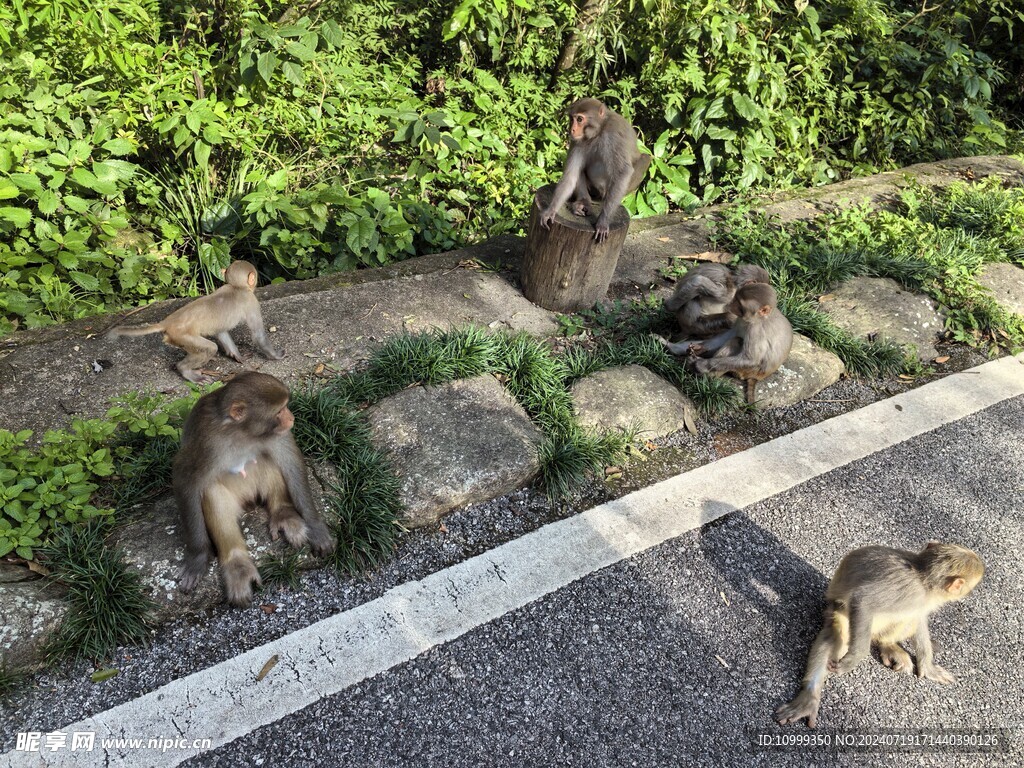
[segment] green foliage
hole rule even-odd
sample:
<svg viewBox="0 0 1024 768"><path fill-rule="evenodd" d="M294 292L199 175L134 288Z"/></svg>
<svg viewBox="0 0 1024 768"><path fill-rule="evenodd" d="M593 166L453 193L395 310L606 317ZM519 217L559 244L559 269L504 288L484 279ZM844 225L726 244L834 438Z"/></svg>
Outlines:
<svg viewBox="0 0 1024 768"><path fill-rule="evenodd" d="M0 429L0 527L0 557L12 552L26 559L33 558L33 552L58 524L79 522L111 514L113 509L96 507L92 502L93 495L99 487L99 479L113 475L115 462L107 443L115 425L97 420L86 421L75 419L70 430L47 431L37 449L26 445L33 432L24 430L16 434Z"/></svg>
<svg viewBox="0 0 1024 768"><path fill-rule="evenodd" d="M69 608L67 614L47 644L47 654L50 659L72 658L103 659L113 653L119 645L145 643L149 638L149 627L155 606L148 596L139 573L125 563L121 550L108 545L104 538L109 528L101 522L93 522L87 525L69 526L56 529L47 545L40 552L51 572L51 577L68 588Z"/></svg>
<svg viewBox="0 0 1024 768"><path fill-rule="evenodd" d="M258 564L258 568L263 590L281 587L296 590L301 586L301 551L289 548L280 553L265 555Z"/></svg>
<svg viewBox="0 0 1024 768"><path fill-rule="evenodd" d="M1001 308L976 279L986 263L1021 259L1020 233L1024 233L1024 191L990 181L976 185L957 184L939 193L911 186L902 193L900 213L853 207L808 223L796 223L781 228L738 207L727 211L718 231L723 243L743 260L756 262L767 268L780 292L780 305L795 329L811 337L819 345L836 353L854 374L883 375L914 365L900 350L888 344L868 343L849 337L815 309L813 300L842 281L856 275L890 277L908 288L923 291L938 301L946 314L946 327L952 339L990 348L992 352L1024 346L1024 320Z"/></svg>
<svg viewBox="0 0 1024 768"><path fill-rule="evenodd" d="M625 205L643 216L689 206L745 187L818 182L912 161L1003 148L1020 90L1004 86L1024 69L1019 39L1024 32L1024 12L1009 0L939 4L932 8L859 0L817 6L761 0L738 5L720 0L611 0L592 18L584 5L555 0L363 1L277 9L249 0L206 6L136 0L98 5L78 0L15 0L0 9L0 333L207 289L229 258L248 257L269 277L304 277L440 251L522 228L534 188L558 178L565 154L562 108L579 95L598 95L637 124L653 162L645 184Z"/></svg>

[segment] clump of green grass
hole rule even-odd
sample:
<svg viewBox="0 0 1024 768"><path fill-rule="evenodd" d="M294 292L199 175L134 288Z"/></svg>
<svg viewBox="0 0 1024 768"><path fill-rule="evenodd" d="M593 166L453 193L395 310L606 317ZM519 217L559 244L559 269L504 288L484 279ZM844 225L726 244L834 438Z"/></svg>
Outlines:
<svg viewBox="0 0 1024 768"><path fill-rule="evenodd" d="M269 589L283 587L296 590L300 587L301 563L302 557L300 551L289 548L282 552L265 555L258 564L258 569L263 589Z"/></svg>
<svg viewBox="0 0 1024 768"><path fill-rule="evenodd" d="M109 546L104 538L109 527L101 522L92 522L87 525L67 526L56 529L48 543L39 552L51 571L51 578L68 588L69 611L46 646L46 656L52 660L71 658L103 659L110 656L119 645L147 643L155 605L148 595L139 573L125 563L121 549Z"/></svg>
<svg viewBox="0 0 1024 768"><path fill-rule="evenodd" d="M371 446L369 427L356 402L344 393L344 382L315 391L293 393L291 407L295 416L294 434L303 453L329 461L337 470L337 479L329 484L327 490L328 517L339 545L329 558L337 571L351 573L378 563L397 546L398 537L403 529L399 522L402 509L398 494L399 482L385 453ZM366 378L357 383L362 386Z"/></svg>

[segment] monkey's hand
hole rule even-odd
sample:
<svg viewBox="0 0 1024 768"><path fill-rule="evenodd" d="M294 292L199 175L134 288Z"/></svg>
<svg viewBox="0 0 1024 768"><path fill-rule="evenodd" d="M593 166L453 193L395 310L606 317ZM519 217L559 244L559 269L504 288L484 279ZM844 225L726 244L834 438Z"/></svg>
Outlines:
<svg viewBox="0 0 1024 768"><path fill-rule="evenodd" d="M797 722L806 717L808 727L815 728L821 698L808 690L803 690L792 701L777 708L775 718L780 725Z"/></svg>
<svg viewBox="0 0 1024 768"><path fill-rule="evenodd" d="M541 215L539 222L544 229L549 229L552 222L555 218L556 212L550 208L547 208Z"/></svg>
<svg viewBox="0 0 1024 768"><path fill-rule="evenodd" d="M185 593L191 592L206 574L209 566L209 561L208 557L204 555L192 557L187 557L186 561L181 565L178 574L178 584L179 590Z"/></svg>
<svg viewBox="0 0 1024 768"><path fill-rule="evenodd" d="M608 223L603 217L599 217L595 229L595 240L602 243L606 240L609 234L610 230Z"/></svg>
<svg viewBox="0 0 1024 768"><path fill-rule="evenodd" d="M852 670L859 662L860 658L854 658L851 654L847 653L842 659L836 660L829 659L828 667L830 674L838 676L845 674Z"/></svg>
<svg viewBox="0 0 1024 768"><path fill-rule="evenodd" d="M955 681L955 677L940 665L932 663L922 664L919 663L917 673L919 678L933 680L941 684L949 684Z"/></svg>

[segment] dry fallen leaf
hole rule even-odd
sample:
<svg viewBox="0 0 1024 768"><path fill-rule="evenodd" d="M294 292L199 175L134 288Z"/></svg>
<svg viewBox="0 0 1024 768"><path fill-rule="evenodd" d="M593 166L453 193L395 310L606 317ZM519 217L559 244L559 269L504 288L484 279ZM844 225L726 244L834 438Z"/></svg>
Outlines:
<svg viewBox="0 0 1024 768"><path fill-rule="evenodd" d="M256 678L257 681L262 681L277 664L279 660L279 656L275 654L267 661L258 674Z"/></svg>
<svg viewBox="0 0 1024 768"><path fill-rule="evenodd" d="M315 367L314 372L315 375L321 375L325 369L325 366L322 362Z"/></svg>
<svg viewBox="0 0 1024 768"><path fill-rule="evenodd" d="M902 380L911 381L915 380L913 379L915 378L911 375L905 374L900 374L898 378Z"/></svg>
<svg viewBox="0 0 1024 768"><path fill-rule="evenodd" d="M715 657L722 665L722 666L729 670L730 666L720 655L716 654L715 653Z"/></svg>
<svg viewBox="0 0 1024 768"><path fill-rule="evenodd" d="M35 573L45 576L49 576L51 572L47 567L34 561L27 561L26 564L29 570Z"/></svg>
<svg viewBox="0 0 1024 768"><path fill-rule="evenodd" d="M268 615L274 613L278 610L279 606L276 604L262 604L260 607L263 612Z"/></svg>
<svg viewBox="0 0 1024 768"><path fill-rule="evenodd" d="M644 445L645 449L651 452L658 450L658 446L650 440L647 440Z"/></svg>
<svg viewBox="0 0 1024 768"><path fill-rule="evenodd" d="M656 239L660 242L672 242L672 239L668 237L660 237Z"/></svg>
<svg viewBox="0 0 1024 768"><path fill-rule="evenodd" d="M621 474L622 469L614 466L607 466L604 471L606 476L617 474Z"/></svg>
<svg viewBox="0 0 1024 768"><path fill-rule="evenodd" d="M694 419L689 409L684 409L684 424L687 431L695 435L699 433Z"/></svg>
<svg viewBox="0 0 1024 768"><path fill-rule="evenodd" d="M948 362L951 357L947 355L942 355L944 356L937 357L934 362L938 364L942 364Z"/></svg>
<svg viewBox="0 0 1024 768"><path fill-rule="evenodd" d="M703 261L721 263L728 263L733 259L734 254L722 251L708 251L689 255L686 257L692 259L699 261Z"/></svg>
<svg viewBox="0 0 1024 768"><path fill-rule="evenodd" d="M447 533L448 529L442 521L439 525L438 531L441 533Z"/></svg>
<svg viewBox="0 0 1024 768"><path fill-rule="evenodd" d="M830 301L835 299L835 295L830 293L822 295L818 298L819 303L824 302Z"/></svg>

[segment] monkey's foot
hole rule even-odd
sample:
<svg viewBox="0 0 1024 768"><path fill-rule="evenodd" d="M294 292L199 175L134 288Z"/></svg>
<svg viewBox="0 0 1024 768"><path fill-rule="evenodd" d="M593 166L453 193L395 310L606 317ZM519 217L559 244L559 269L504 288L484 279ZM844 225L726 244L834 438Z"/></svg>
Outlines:
<svg viewBox="0 0 1024 768"><path fill-rule="evenodd" d="M918 677L935 681L941 684L949 684L955 681L955 677L940 665L932 663L925 665L919 664L918 673Z"/></svg>
<svg viewBox="0 0 1024 768"><path fill-rule="evenodd" d="M577 216L584 217L588 215L590 211L590 201L579 201L570 205L569 209L571 213Z"/></svg>
<svg viewBox="0 0 1024 768"><path fill-rule="evenodd" d="M297 549L306 544L308 539L307 534L308 530L305 523L293 509L289 514L272 514L269 523L269 530L272 540L277 540L282 534L290 546Z"/></svg>
<svg viewBox="0 0 1024 768"><path fill-rule="evenodd" d="M880 654L882 662L885 666L896 672L907 674L911 673L913 669L913 663L911 657L905 650L898 646L891 646L880 649Z"/></svg>
<svg viewBox="0 0 1024 768"><path fill-rule="evenodd" d="M257 568L247 554L221 564L224 580L226 597L231 605L237 607L247 607L252 601L252 583L262 584Z"/></svg>
<svg viewBox="0 0 1024 768"><path fill-rule="evenodd" d="M207 384L213 381L213 377L205 374L199 370L187 369L183 370L179 369L182 376L187 380L193 383L200 384Z"/></svg>
<svg viewBox="0 0 1024 768"><path fill-rule="evenodd" d="M799 695L790 702L777 708L775 715L777 722L782 725L797 722L806 717L808 727L815 728L820 702L820 697L804 689Z"/></svg>
<svg viewBox="0 0 1024 768"><path fill-rule="evenodd" d="M271 349L267 356L270 359L275 360L279 360L285 358L285 353L283 349Z"/></svg>
<svg viewBox="0 0 1024 768"><path fill-rule="evenodd" d="M308 543L314 555L321 557L331 553L335 548L336 542L329 530L322 520L309 521L308 530Z"/></svg>

